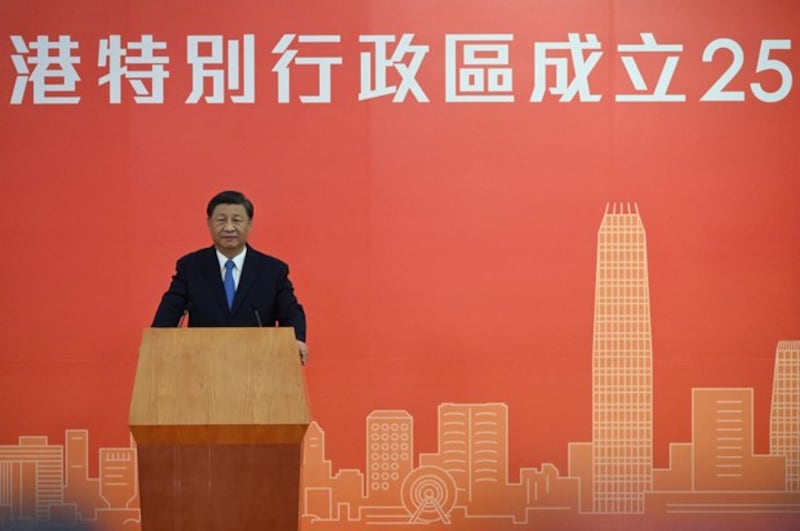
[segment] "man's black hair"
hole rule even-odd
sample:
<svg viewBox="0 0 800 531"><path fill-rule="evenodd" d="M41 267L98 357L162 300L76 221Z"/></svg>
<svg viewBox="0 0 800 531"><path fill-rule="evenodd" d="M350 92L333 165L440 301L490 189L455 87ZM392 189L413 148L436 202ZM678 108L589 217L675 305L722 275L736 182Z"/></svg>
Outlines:
<svg viewBox="0 0 800 531"><path fill-rule="evenodd" d="M209 202L207 208L207 216L210 218L216 206L223 204L243 205L249 218L252 219L254 214L254 208L252 202L243 194L241 192L228 190L221 192L214 196Z"/></svg>

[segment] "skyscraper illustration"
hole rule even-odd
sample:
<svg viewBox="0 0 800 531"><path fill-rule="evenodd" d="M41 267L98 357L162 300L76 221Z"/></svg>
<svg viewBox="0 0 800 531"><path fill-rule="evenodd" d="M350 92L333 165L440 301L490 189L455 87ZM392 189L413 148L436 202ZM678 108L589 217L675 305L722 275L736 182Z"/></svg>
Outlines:
<svg viewBox="0 0 800 531"><path fill-rule="evenodd" d="M753 449L753 390L748 388L694 388L693 393L692 437L693 443L693 470L692 487L694 491L750 491L754 490L773 491L783 490L785 483L784 462L778 455L755 455Z"/></svg>
<svg viewBox="0 0 800 531"><path fill-rule="evenodd" d="M84 521L94 519L98 508L102 506L102 500L99 494L99 479L89 477L89 431L84 429L67 429L65 435L65 477L64 498L75 503L78 517Z"/></svg>
<svg viewBox="0 0 800 531"><path fill-rule="evenodd" d="M615 205L607 207L598 232L592 367L592 464L592 511L603 513L641 513L644 509L644 493L652 488L652 346L646 237L637 205Z"/></svg>
<svg viewBox="0 0 800 531"><path fill-rule="evenodd" d="M507 405L503 403L465 404L444 403L439 405L439 454L421 457L420 464L438 466L447 472L455 481L457 492L458 505L469 505L474 511L491 510L486 508L492 505L494 494L507 484Z"/></svg>
<svg viewBox="0 0 800 531"><path fill-rule="evenodd" d="M773 376L773 386L770 425L770 454L775 455L783 455L786 460L786 491L800 492L800 341L779 341L776 351L775 366Z"/></svg>
<svg viewBox="0 0 800 531"><path fill-rule="evenodd" d="M50 514L54 507L61 507L64 501L63 494L64 474L63 447L59 445L50 445L46 436L20 436L18 445L0 446L0 505L9 505L11 519L41 523L50 522Z"/></svg>
<svg viewBox="0 0 800 531"><path fill-rule="evenodd" d="M379 410L371 413L367 418L367 487L369 498L375 502L390 505L399 505L400 501L397 495L401 484L413 467L413 443L411 436L413 429L413 419L406 411L396 410Z"/></svg>

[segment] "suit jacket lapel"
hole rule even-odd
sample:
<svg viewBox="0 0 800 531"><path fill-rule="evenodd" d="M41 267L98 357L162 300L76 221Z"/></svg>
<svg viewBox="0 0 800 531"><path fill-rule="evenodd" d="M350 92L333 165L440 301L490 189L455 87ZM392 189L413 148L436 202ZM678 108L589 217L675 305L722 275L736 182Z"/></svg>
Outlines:
<svg viewBox="0 0 800 531"><path fill-rule="evenodd" d="M240 310L248 296L254 283L260 274L261 270L258 266L258 257L253 249L248 246L248 251L245 257L242 271L237 288L231 312L234 314Z"/></svg>
<svg viewBox="0 0 800 531"><path fill-rule="evenodd" d="M207 257L204 261L204 273L208 280L208 284L211 288L221 308L225 313L229 312L220 268L216 253L216 249L212 246L207 253Z"/></svg>

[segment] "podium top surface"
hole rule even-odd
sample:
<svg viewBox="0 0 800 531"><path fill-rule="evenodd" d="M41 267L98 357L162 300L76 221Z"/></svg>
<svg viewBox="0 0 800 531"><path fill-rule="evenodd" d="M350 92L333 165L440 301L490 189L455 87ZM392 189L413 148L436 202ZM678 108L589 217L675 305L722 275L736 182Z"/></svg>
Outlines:
<svg viewBox="0 0 800 531"><path fill-rule="evenodd" d="M303 432L310 421L303 374L292 328L147 328L143 333L130 412L129 423L135 438L153 440L153 433L171 433L170 439L181 439L181 432L191 439L204 432L206 439L216 431L223 430L247 434L244 438L272 438L288 430L294 434L300 426Z"/></svg>

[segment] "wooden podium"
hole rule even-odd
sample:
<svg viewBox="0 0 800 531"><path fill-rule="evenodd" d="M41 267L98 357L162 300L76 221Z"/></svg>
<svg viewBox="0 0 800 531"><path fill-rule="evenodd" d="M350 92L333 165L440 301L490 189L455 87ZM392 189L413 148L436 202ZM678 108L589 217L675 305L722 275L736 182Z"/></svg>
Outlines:
<svg viewBox="0 0 800 531"><path fill-rule="evenodd" d="M137 444L142 531L261 530L297 530L299 523L299 499L302 440L309 422L309 415L304 380L293 328L151 328L143 333L130 411L129 425Z"/></svg>

